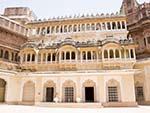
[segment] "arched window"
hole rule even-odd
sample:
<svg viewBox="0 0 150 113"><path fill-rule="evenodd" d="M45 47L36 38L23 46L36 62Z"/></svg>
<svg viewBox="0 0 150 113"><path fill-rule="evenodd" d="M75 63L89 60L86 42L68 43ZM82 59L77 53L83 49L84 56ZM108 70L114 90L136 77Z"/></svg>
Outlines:
<svg viewBox="0 0 150 113"><path fill-rule="evenodd" d="M122 29L125 29L125 23L126 22L122 21Z"/></svg>
<svg viewBox="0 0 150 113"><path fill-rule="evenodd" d="M59 33L59 26L57 26L56 29L56 33Z"/></svg>
<svg viewBox="0 0 150 113"><path fill-rule="evenodd" d="M85 24L82 24L81 29L81 31L85 31Z"/></svg>
<svg viewBox="0 0 150 113"><path fill-rule="evenodd" d="M38 57L38 62L41 62L41 54L39 52Z"/></svg>
<svg viewBox="0 0 150 113"><path fill-rule="evenodd" d="M91 25L91 30L93 30L94 32L95 28L95 24L93 22Z"/></svg>
<svg viewBox="0 0 150 113"><path fill-rule="evenodd" d="M46 34L45 27L43 27L41 33L43 35L45 35Z"/></svg>
<svg viewBox="0 0 150 113"><path fill-rule="evenodd" d="M14 53L12 51L11 56L11 61L14 61Z"/></svg>
<svg viewBox="0 0 150 113"><path fill-rule="evenodd" d="M96 30L101 30L101 25L102 24L98 23L96 25Z"/></svg>
<svg viewBox="0 0 150 113"><path fill-rule="evenodd" d="M56 58L56 54L54 52L52 56L52 61L55 61L56 60L55 56Z"/></svg>
<svg viewBox="0 0 150 113"><path fill-rule="evenodd" d="M112 29L117 29L116 24L116 22L112 22Z"/></svg>
<svg viewBox="0 0 150 113"><path fill-rule="evenodd" d="M107 22L107 29L110 30L111 30L111 26L110 22Z"/></svg>
<svg viewBox="0 0 150 113"><path fill-rule="evenodd" d="M52 25L51 32L51 33L55 33L54 32L55 27L53 26Z"/></svg>
<svg viewBox="0 0 150 113"><path fill-rule="evenodd" d="M127 48L126 53L126 58L129 58L129 50Z"/></svg>
<svg viewBox="0 0 150 113"><path fill-rule="evenodd" d="M44 53L43 56L43 60L45 63L46 59L46 53Z"/></svg>
<svg viewBox="0 0 150 113"><path fill-rule="evenodd" d="M133 49L130 50L131 58L134 58L134 54Z"/></svg>
<svg viewBox="0 0 150 113"><path fill-rule="evenodd" d="M122 29L121 28L120 22L117 22L118 29Z"/></svg>
<svg viewBox="0 0 150 113"><path fill-rule="evenodd" d="M50 27L47 27L47 34L51 33L50 32Z"/></svg>
<svg viewBox="0 0 150 113"><path fill-rule="evenodd" d="M86 26L86 30L89 31L90 29L90 24L87 24Z"/></svg>
<svg viewBox="0 0 150 113"><path fill-rule="evenodd" d="M64 33L68 32L67 31L67 25L65 25L64 28Z"/></svg>
<svg viewBox="0 0 150 113"><path fill-rule="evenodd" d="M88 60L91 60L91 51L88 51L87 56Z"/></svg>
<svg viewBox="0 0 150 113"><path fill-rule="evenodd" d="M26 54L23 54L23 62L27 61L26 60Z"/></svg>
<svg viewBox="0 0 150 113"><path fill-rule="evenodd" d="M65 54L64 56L64 52L62 52L61 55L61 59L64 60Z"/></svg>
<svg viewBox="0 0 150 113"><path fill-rule="evenodd" d="M108 51L106 50L104 50L104 58L108 58Z"/></svg>
<svg viewBox="0 0 150 113"><path fill-rule="evenodd" d="M81 31L80 24L78 26L78 32L80 32Z"/></svg>
<svg viewBox="0 0 150 113"><path fill-rule="evenodd" d="M146 40L146 38L144 38L144 45L146 46L147 45Z"/></svg>
<svg viewBox="0 0 150 113"><path fill-rule="evenodd" d="M120 57L119 52L119 50L115 50L116 59L117 58L119 58Z"/></svg>
<svg viewBox="0 0 150 113"><path fill-rule="evenodd" d="M1 48L0 53L0 58L3 58L3 50Z"/></svg>
<svg viewBox="0 0 150 113"><path fill-rule="evenodd" d="M114 58L114 54L113 50L110 50L110 58Z"/></svg>
<svg viewBox="0 0 150 113"><path fill-rule="evenodd" d="M30 59L30 54L27 54L27 60L29 63Z"/></svg>
<svg viewBox="0 0 150 113"><path fill-rule="evenodd" d="M96 57L96 51L93 51L93 59L96 59L97 55Z"/></svg>
<svg viewBox="0 0 150 113"><path fill-rule="evenodd" d="M106 26L105 23L102 23L102 29L105 30L106 30Z"/></svg>
<svg viewBox="0 0 150 113"><path fill-rule="evenodd" d="M9 52L7 51L5 51L4 58L9 60Z"/></svg>
<svg viewBox="0 0 150 113"><path fill-rule="evenodd" d="M15 61L19 61L18 58L18 53L16 53L15 56Z"/></svg>
<svg viewBox="0 0 150 113"><path fill-rule="evenodd" d="M73 31L76 32L77 32L77 25L74 25L73 27Z"/></svg>
<svg viewBox="0 0 150 113"><path fill-rule="evenodd" d="M71 55L71 59L75 60L75 52L72 52Z"/></svg>
<svg viewBox="0 0 150 113"><path fill-rule="evenodd" d="M70 52L66 52L66 60L69 60L70 58Z"/></svg>
<svg viewBox="0 0 150 113"><path fill-rule="evenodd" d="M63 33L63 29L61 25L60 29L60 33Z"/></svg>
<svg viewBox="0 0 150 113"><path fill-rule="evenodd" d="M49 53L48 52L47 61L51 61L51 53Z"/></svg>
<svg viewBox="0 0 150 113"><path fill-rule="evenodd" d="M82 55L83 60L86 60L86 52L84 51L83 50Z"/></svg>
<svg viewBox="0 0 150 113"><path fill-rule="evenodd" d="M37 28L36 33L39 34L40 32L40 28Z"/></svg>
<svg viewBox="0 0 150 113"><path fill-rule="evenodd" d="M35 54L32 54L32 61L35 61Z"/></svg>
<svg viewBox="0 0 150 113"><path fill-rule="evenodd" d="M108 95L107 99L108 97L108 102L116 102L120 101L120 95L119 97L120 93L120 85L118 81L114 80L109 80L107 83L107 91Z"/></svg>
<svg viewBox="0 0 150 113"><path fill-rule="evenodd" d="M69 25L68 32L72 32L72 25Z"/></svg>

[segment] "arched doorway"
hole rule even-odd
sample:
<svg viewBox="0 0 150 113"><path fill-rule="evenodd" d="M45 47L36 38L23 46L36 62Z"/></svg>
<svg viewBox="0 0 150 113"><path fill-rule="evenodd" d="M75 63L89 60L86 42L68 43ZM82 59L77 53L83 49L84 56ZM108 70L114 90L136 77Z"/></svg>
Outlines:
<svg viewBox="0 0 150 113"><path fill-rule="evenodd" d="M94 81L90 80L86 80L83 84L83 93L84 91L83 97L85 102L94 102L95 100L96 95L95 97L96 94L96 85Z"/></svg>
<svg viewBox="0 0 150 113"><path fill-rule="evenodd" d="M23 89L23 99L21 99L25 102L34 102L35 100L35 84L31 81L29 81L25 83Z"/></svg>
<svg viewBox="0 0 150 113"><path fill-rule="evenodd" d="M0 102L4 102L5 100L5 95L6 85L6 81L2 79L0 79Z"/></svg>
<svg viewBox="0 0 150 113"><path fill-rule="evenodd" d="M66 81L63 83L63 102L75 102L76 98L76 95L75 97L76 93L75 94L76 90L76 86L74 82L70 80Z"/></svg>
<svg viewBox="0 0 150 113"><path fill-rule="evenodd" d="M52 81L51 80L47 81L44 85L44 101L47 102L53 102L54 100L54 98L56 94L56 84Z"/></svg>

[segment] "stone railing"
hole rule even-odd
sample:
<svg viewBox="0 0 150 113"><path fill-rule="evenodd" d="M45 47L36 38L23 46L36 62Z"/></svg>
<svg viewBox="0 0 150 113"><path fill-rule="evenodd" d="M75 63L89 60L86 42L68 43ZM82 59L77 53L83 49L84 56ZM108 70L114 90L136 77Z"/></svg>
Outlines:
<svg viewBox="0 0 150 113"><path fill-rule="evenodd" d="M4 28L16 33L26 36L28 36L29 32L28 34L28 29L21 25L19 23L9 19L6 17L0 15L0 27Z"/></svg>

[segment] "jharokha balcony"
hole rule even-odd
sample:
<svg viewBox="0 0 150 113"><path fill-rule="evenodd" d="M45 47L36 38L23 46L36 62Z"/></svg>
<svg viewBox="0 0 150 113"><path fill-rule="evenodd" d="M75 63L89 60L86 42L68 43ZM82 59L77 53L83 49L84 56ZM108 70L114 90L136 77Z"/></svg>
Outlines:
<svg viewBox="0 0 150 113"><path fill-rule="evenodd" d="M66 43L62 42L62 44L53 46L48 48L49 47L38 48L35 43L31 43L23 47L20 53L20 57L21 65L20 63L21 68L26 70L27 69L36 71L37 70L47 70L51 71L70 70L89 70L110 69L128 69L132 68L136 61L135 49L136 45L131 41L127 43L127 41L123 42L121 41L117 42L117 40L112 41L112 39L111 38L111 42L105 40L105 44L104 42L99 43L101 42L85 45L80 45L78 42L78 46L76 45L77 46L72 45L76 42L72 43Z"/></svg>

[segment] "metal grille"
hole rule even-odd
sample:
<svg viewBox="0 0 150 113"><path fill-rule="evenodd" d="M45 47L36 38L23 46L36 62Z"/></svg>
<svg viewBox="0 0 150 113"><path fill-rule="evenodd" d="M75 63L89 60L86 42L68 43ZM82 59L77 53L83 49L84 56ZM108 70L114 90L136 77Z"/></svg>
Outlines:
<svg viewBox="0 0 150 113"><path fill-rule="evenodd" d="M65 102L73 102L74 98L74 88L72 87L65 87Z"/></svg>
<svg viewBox="0 0 150 113"><path fill-rule="evenodd" d="M136 87L136 100L139 101L143 101L144 99L143 87L139 86L141 87Z"/></svg>
<svg viewBox="0 0 150 113"><path fill-rule="evenodd" d="M108 94L109 102L118 102L118 94L117 87L108 87Z"/></svg>

